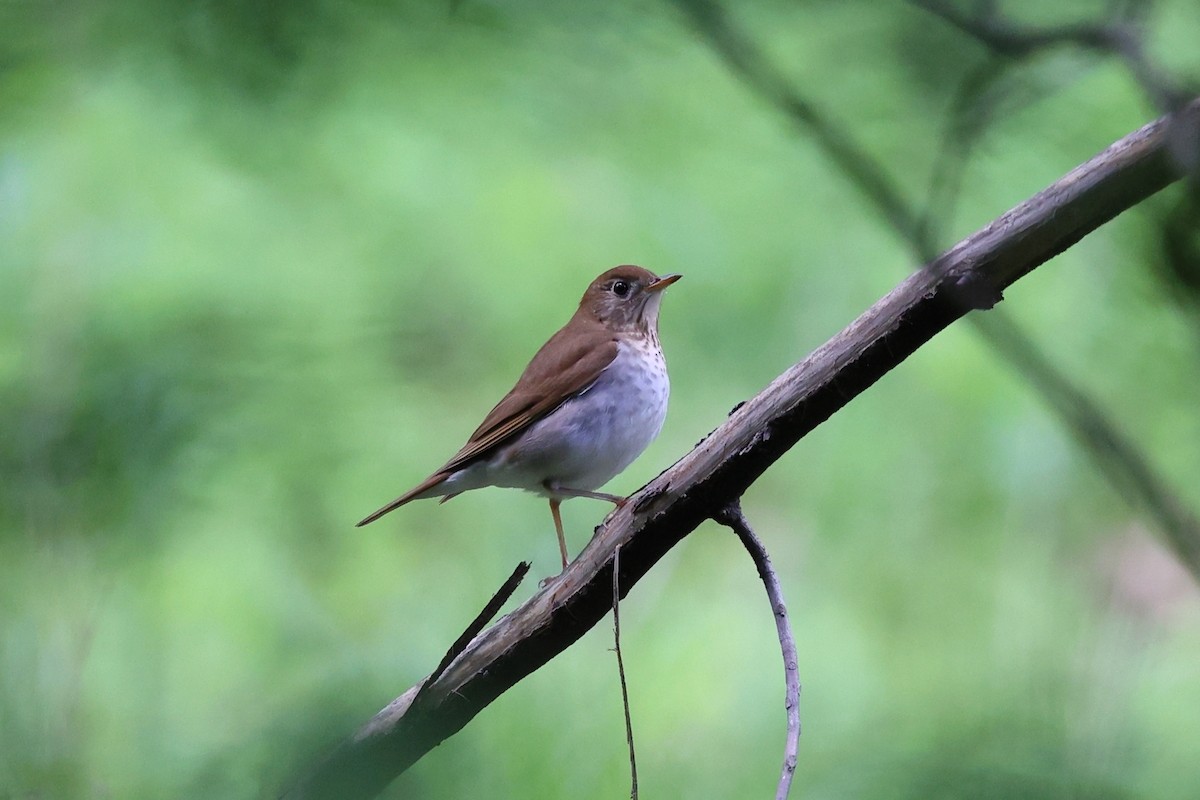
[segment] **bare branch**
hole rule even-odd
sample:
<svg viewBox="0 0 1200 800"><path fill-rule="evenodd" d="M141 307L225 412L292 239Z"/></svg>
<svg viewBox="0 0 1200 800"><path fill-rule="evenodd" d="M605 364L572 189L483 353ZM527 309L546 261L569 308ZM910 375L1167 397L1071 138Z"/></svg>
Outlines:
<svg viewBox="0 0 1200 800"><path fill-rule="evenodd" d="M439 664L427 679L427 683L435 681L456 658L464 651L466 647L495 616L503 605L511 596L531 568L531 562L521 562L481 611L448 650Z"/></svg>
<svg viewBox="0 0 1200 800"><path fill-rule="evenodd" d="M372 796L432 748L457 731L507 689L567 648L606 615L611 607L615 548L621 547L620 598L681 539L736 498L796 442L966 312L963 297L991 297L1107 221L1178 179L1167 153L1165 118L1132 133L1042 192L1001 217L908 278L845 329L736 410L688 454L609 515L574 563L518 608L476 637L415 702L421 683L394 700L338 749L339 763L357 776L351 788L336 794L310 781L286 795L291 798ZM1200 548L1190 553L1188 565L1200 573Z"/></svg>
<svg viewBox="0 0 1200 800"><path fill-rule="evenodd" d="M1024 376L1055 409L1077 440L1088 444L1098 468L1133 507L1142 506L1166 537L1167 542L1185 567L1200 580L1200 521L1175 495L1146 460L1131 439L1119 431L1093 402L1053 370L1047 370L1040 357L1017 363ZM1013 359L1021 359L1023 354L1034 352L1022 340L1023 335L1006 316L992 315L974 320L977 328Z"/></svg>
<svg viewBox="0 0 1200 800"><path fill-rule="evenodd" d="M775 621L785 669L785 704L787 720L787 731L784 760L780 779L777 785L776 800L787 800L797 763L801 726L799 706L800 684L797 651L779 581L773 569L766 548L751 528L743 513L739 500L735 499L718 512L715 520L733 529L751 556L766 590Z"/></svg>
<svg viewBox="0 0 1200 800"><path fill-rule="evenodd" d="M1139 15L1145 11L1145 2L1114 9L1111 18L1043 27L1026 25L1001 17L992 7L970 15L948 0L910 0L914 5L927 11L979 41L997 55L1014 60L1021 60L1052 47L1072 46L1116 56L1122 60L1134 79L1162 112L1176 111L1186 105L1192 96L1191 92L1180 87L1146 56Z"/></svg>
<svg viewBox="0 0 1200 800"><path fill-rule="evenodd" d="M369 740L364 744L354 741L344 743L323 759L287 793L286 797L352 798L374 796L390 779L384 751L374 745L381 740ZM530 562L521 562L474 619L451 646L430 675L406 694L411 696L410 704L417 708L423 704L426 688L437 681L451 663L462 654L467 647L492 619L517 588L530 569ZM436 746L437 742L432 742L429 746Z"/></svg>
<svg viewBox="0 0 1200 800"><path fill-rule="evenodd" d="M871 159L863 157L863 151L816 105L792 87L777 67L745 36L732 24L722 6L712 0L674 0L725 61L727 65L749 88L780 109L814 138L838 168L861 190L870 197L887 224L907 239L917 235L920 229L919 221L897 186Z"/></svg>
<svg viewBox="0 0 1200 800"><path fill-rule="evenodd" d="M1012 58L1023 58L1048 47L1058 45L1072 45L1106 50L1116 48L1120 37L1116 26L1084 22L1042 27L1026 26L1001 17L994 8L986 9L981 13L969 14L959 8L957 4L943 0L911 0L912 4L927 11L974 38L998 54Z"/></svg>

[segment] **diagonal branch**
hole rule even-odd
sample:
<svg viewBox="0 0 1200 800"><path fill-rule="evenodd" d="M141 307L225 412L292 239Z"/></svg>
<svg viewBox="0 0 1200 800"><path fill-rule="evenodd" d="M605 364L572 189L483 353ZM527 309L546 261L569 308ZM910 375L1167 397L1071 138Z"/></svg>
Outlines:
<svg viewBox="0 0 1200 800"><path fill-rule="evenodd" d="M1132 504L1144 506L1185 565L1200 578L1200 522L1161 478L1135 443L1083 392L1077 388L1048 361L1015 323L998 313L986 319L974 317L970 320L987 343L1031 384L1100 469ZM734 24L718 0L674 0L729 68L747 87L769 100L828 154L834 164L875 208L921 263L933 262L932 226L929 219L913 212L880 163L795 88L757 45ZM1200 102L1184 102L1176 92L1170 114L1163 118L1167 170L1196 172L1196 131L1200 129ZM1089 27L1069 26L1032 37L1042 46L1060 42L1100 42L1102 35L1088 33ZM997 17L985 8L984 20L975 27L1005 31L1006 40L1034 36L1029 29L998 28ZM953 7L939 0L914 0L918 4L944 16L953 13ZM967 17L956 17L962 28L967 29Z"/></svg>
<svg viewBox="0 0 1200 800"><path fill-rule="evenodd" d="M963 299L989 298L1125 210L1178 179L1167 153L1167 122L1165 117L1131 134L1046 189L943 254L927 268L914 273L831 340L785 372L741 407L683 458L644 487L606 519L575 562L530 599L473 640L452 664L422 691L420 682L388 705L325 761L326 774L356 774L355 792L323 793L312 780L304 781L285 796L292 798L373 796L440 742L455 733L503 692L562 652L602 619L612 606L613 555L620 546L619 595L623 597L676 543L738 496L799 440L968 310ZM1184 555L1188 564L1200 573L1200 547Z"/></svg>
<svg viewBox="0 0 1200 800"><path fill-rule="evenodd" d="M898 187L883 170L879 169L830 117L792 86L782 73L757 47L754 42L733 26L723 7L713 0L673 0L724 60L728 68L750 89L784 113L814 138L836 167L870 199L887 224L905 239L920 235L920 221Z"/></svg>

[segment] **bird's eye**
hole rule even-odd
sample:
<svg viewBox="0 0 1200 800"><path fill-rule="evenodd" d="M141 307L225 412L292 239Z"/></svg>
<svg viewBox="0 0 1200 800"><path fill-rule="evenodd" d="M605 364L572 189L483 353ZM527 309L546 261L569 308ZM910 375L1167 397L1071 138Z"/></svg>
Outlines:
<svg viewBox="0 0 1200 800"><path fill-rule="evenodd" d="M620 297L624 297L628 295L632 285L626 281L622 280L618 280L613 283L612 288L613 293Z"/></svg>

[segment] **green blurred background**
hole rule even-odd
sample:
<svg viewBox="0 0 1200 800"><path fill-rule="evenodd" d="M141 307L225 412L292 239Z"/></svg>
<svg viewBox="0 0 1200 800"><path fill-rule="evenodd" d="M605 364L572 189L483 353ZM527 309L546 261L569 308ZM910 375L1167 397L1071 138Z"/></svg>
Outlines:
<svg viewBox="0 0 1200 800"><path fill-rule="evenodd" d="M531 559L536 577L556 571L557 547L543 500L497 489L408 507L361 531L352 522L419 480L453 452L601 270L625 261L686 275L665 300L661 330L675 387L661 439L609 487L628 493L669 465L743 400L850 321L913 268L904 248L818 150L732 78L669 3L132 2L13 0L0 5L0 798L273 797L295 771L425 674L518 560ZM744 504L782 575L801 653L803 732L796 798L1194 798L1200 785L1200 607L1195 586L1025 384L966 326L957 324L806 439L750 489ZM776 782L784 735L782 672L771 617L752 566L729 531L706 523L635 588L621 612L644 797L769 797ZM1056 365L1110 411L1192 508L1200 507L1200 332L1159 283L1153 200L1109 225L1011 289L1004 304ZM823 2L738 4L734 17L918 199L927 182L958 77L984 57L979 47L905 4ZM391 787L393 797L612 798L627 794L628 768L610 628L603 625L503 697ZM969 233L1156 114L1119 64L1064 51L1040 57L1019 72L1032 98L1000 114L979 145L945 243ZM1193 0L1169 0L1148 18L1149 52L1168 69L1197 72L1200 10ZM1103 13L1102 2L1028 3L1008 4L1018 18L1040 23ZM575 552L608 507L578 500L563 509Z"/></svg>

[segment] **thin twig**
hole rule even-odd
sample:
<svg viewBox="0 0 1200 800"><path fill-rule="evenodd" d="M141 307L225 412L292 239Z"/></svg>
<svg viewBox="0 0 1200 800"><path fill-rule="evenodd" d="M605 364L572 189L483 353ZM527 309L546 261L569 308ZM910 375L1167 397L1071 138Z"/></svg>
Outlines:
<svg viewBox="0 0 1200 800"><path fill-rule="evenodd" d="M1019 23L995 13L994 9L968 15L955 4L944 0L910 0L914 5L930 13L978 41L998 56L1019 61L1052 47L1071 46L1114 56L1122 61L1132 77L1160 110L1166 113L1179 110L1189 102L1192 91L1181 86L1147 57L1139 17L1145 6L1144 2L1113 10L1111 18L1096 22L1086 21L1041 27Z"/></svg>
<svg viewBox="0 0 1200 800"><path fill-rule="evenodd" d="M495 593L491 599L447 651L437 666L425 682L425 686L434 683L448 667L466 648L475 637L492 619L502 606L511 596L531 567L531 562L520 562L509 577Z"/></svg>
<svg viewBox="0 0 1200 800"><path fill-rule="evenodd" d="M614 625L614 648L616 655L623 706L631 776L630 800L638 800L638 783L635 748L627 684L620 641L620 629L619 606L620 602L619 581L621 544L614 548L612 579L612 605Z"/></svg>
<svg viewBox="0 0 1200 800"><path fill-rule="evenodd" d="M742 511L739 500L735 499L722 508L715 516L716 521L731 528L735 532L753 560L769 598L774 618L785 670L785 703L787 718L787 733L783 765L776 793L776 800L786 800L797 764L801 726L799 700L801 688L798 666L798 655L779 581L773 569L766 548L751 528Z"/></svg>

